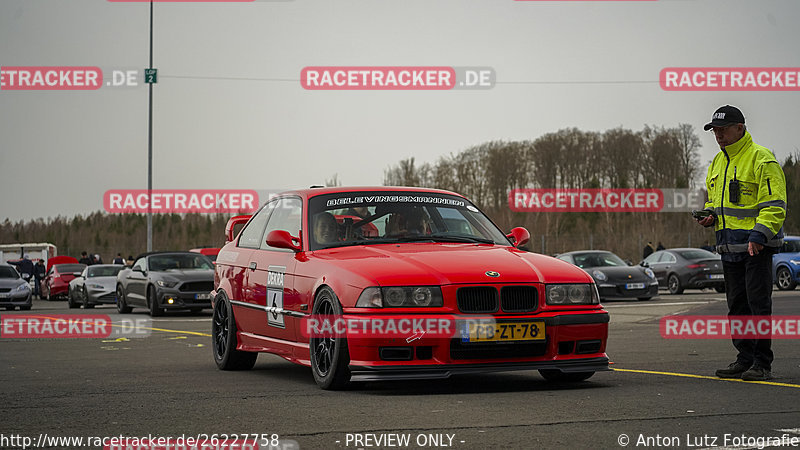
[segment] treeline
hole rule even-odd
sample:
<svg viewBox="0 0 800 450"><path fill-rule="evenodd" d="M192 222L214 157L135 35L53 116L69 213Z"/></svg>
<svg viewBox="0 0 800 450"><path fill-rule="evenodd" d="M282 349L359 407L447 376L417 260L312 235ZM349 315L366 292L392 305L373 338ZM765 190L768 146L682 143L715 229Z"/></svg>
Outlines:
<svg viewBox="0 0 800 450"><path fill-rule="evenodd" d="M581 249L607 249L633 261L640 261L643 247L650 241L669 247L698 247L715 240L713 231L699 226L685 213L516 213L509 210L508 195L510 190L520 188L703 188L707 164L701 165L699 160L700 140L691 124L680 124L673 128L647 126L639 131L617 128L601 132L589 132L571 128L544 135L534 140L486 142L440 158L433 163L417 164L414 158L402 160L386 169L384 175L384 185L419 186L450 190L465 195L478 205L505 231L515 226L525 226L532 234L531 250L550 254ZM787 231L797 230L800 223L800 208L792 207L791 199L800 194L800 158L788 158L784 166L788 184L789 212L785 227Z"/></svg>
<svg viewBox="0 0 800 450"><path fill-rule="evenodd" d="M117 253L121 253L125 259L130 255L134 256L146 251L147 221L145 214L110 214L102 212L96 212L85 216L78 215L71 218L57 217L53 219L12 222L7 219L0 225L0 243L48 242L58 246L58 254L78 257L82 251L101 255L103 261L109 263ZM223 214L212 215L204 214L153 214L153 249L158 250L185 250L198 247L221 247L225 242L224 231L228 216Z"/></svg>
<svg viewBox="0 0 800 450"><path fill-rule="evenodd" d="M602 132L587 132L572 128L546 134L534 140L514 141L491 141L440 158L433 163L417 164L413 157L386 168L384 182L388 185L434 187L458 192L473 200L506 232L514 226L524 226L533 234L529 249L549 254L588 248L612 250L624 258L639 262L642 249L648 241L668 247L700 246L714 241L714 231L697 226L687 213L515 213L508 208L508 191L518 188L703 188L706 165L699 162L699 139L690 125L681 124L674 128L646 127L640 131L618 128ZM146 250L146 214L111 214L97 212L85 216L0 223L0 243L49 242L57 245L60 254L78 256L83 251L99 253L107 263L118 253L134 256ZM154 214L153 219L153 248L157 250L179 250L205 246L218 247L224 244L224 229L228 215L182 214ZM785 227L787 234L797 233L800 228L800 209L792 200L800 198L800 157L795 154L782 163L787 180L788 214ZM340 186L341 182L336 175L325 184Z"/></svg>

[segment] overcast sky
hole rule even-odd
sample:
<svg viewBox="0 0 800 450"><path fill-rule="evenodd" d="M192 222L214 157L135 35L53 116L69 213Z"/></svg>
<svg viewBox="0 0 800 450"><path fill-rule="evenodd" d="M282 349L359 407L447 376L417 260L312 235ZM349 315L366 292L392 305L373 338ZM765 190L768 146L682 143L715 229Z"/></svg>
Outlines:
<svg viewBox="0 0 800 450"><path fill-rule="evenodd" d="M755 141L773 150L780 161L800 150L797 140L800 99L799 92L675 92L662 90L657 78L664 67L800 67L800 1L792 0L523 1L501 0L303 0L274 2L260 0L252 3L155 3L154 65L160 72L154 91L154 189L287 189L322 184L336 173L345 185L381 184L386 167L410 156L423 163L486 141L531 139L569 126L597 132L620 126L640 131L645 125L668 126L691 122L701 136L703 168L717 151L713 137L701 130L717 106L729 103L742 108ZM0 187L2 191L0 217L15 220L83 214L103 209L103 193L110 189L144 189L147 184L147 88L104 88L94 91L0 91ZM105 69L141 69L148 65L149 3L112 3L105 0L1 0L0 5L0 66L97 66ZM308 91L300 86L300 70L307 66L483 66L495 69L497 84L490 90L410 91Z"/></svg>

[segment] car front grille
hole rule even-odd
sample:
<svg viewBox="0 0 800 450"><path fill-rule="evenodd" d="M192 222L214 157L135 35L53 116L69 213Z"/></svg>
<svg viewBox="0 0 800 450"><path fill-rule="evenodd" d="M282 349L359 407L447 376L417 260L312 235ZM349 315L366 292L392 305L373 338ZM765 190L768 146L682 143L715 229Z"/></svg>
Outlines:
<svg viewBox="0 0 800 450"><path fill-rule="evenodd" d="M498 290L492 286L459 287L456 295L458 308L461 313L489 313L498 312L501 304L503 312L519 313L535 311L538 306L538 292L535 286L503 286L498 297Z"/></svg>
<svg viewBox="0 0 800 450"><path fill-rule="evenodd" d="M99 301L108 302L114 302L116 299L116 293L112 292L103 295L98 298Z"/></svg>
<svg viewBox="0 0 800 450"><path fill-rule="evenodd" d="M497 290L493 287L482 286L478 287L462 287L457 290L457 300L458 308L461 312L468 313L488 313L498 311L498 297Z"/></svg>
<svg viewBox="0 0 800 450"><path fill-rule="evenodd" d="M187 282L182 284L179 288L180 291L187 292L211 292L213 289L213 281L201 281L199 282Z"/></svg>
<svg viewBox="0 0 800 450"><path fill-rule="evenodd" d="M502 310L506 312L528 312L536 310L538 303L538 290L533 286L506 286L501 288L501 302Z"/></svg>
<svg viewBox="0 0 800 450"><path fill-rule="evenodd" d="M11 291L11 288L0 288L0 293L6 293Z"/></svg>

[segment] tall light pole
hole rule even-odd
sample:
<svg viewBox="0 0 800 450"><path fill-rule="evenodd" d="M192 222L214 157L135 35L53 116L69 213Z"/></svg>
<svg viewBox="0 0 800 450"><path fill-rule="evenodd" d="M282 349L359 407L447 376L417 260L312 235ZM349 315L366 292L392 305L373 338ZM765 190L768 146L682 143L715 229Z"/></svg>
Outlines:
<svg viewBox="0 0 800 450"><path fill-rule="evenodd" d="M153 102L153 81L149 83L149 102L148 125L148 183L147 187L148 195L147 222L147 252L152 252L152 172L153 166L152 161L153 157L152 144L152 124ZM149 48L149 68L152 72L153 64L153 0L150 0L150 15ZM145 78L148 81L146 73Z"/></svg>

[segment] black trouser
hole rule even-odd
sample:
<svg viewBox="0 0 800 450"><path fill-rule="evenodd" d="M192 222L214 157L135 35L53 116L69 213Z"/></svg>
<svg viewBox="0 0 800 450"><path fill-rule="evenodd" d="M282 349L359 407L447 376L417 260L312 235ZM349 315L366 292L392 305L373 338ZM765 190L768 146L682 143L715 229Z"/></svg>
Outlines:
<svg viewBox="0 0 800 450"><path fill-rule="evenodd" d="M723 265L729 316L751 315L756 316L772 314L772 250L765 247L757 256L747 256L744 260L736 262L723 261ZM732 338L733 344L738 351L737 361L747 366L754 365L770 370L773 359L773 353L771 349L771 339L740 339Z"/></svg>

